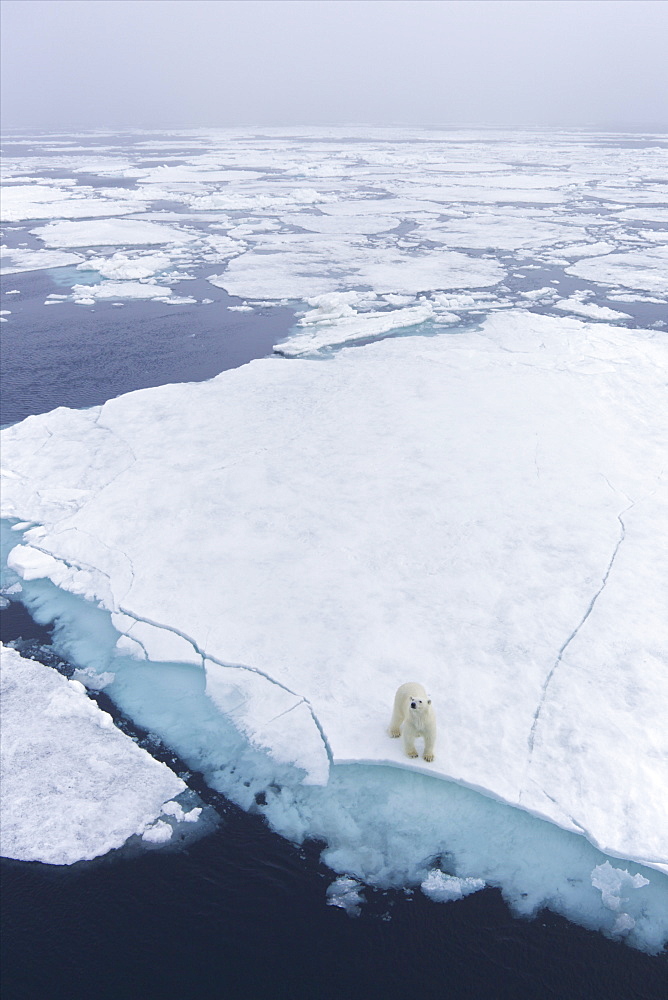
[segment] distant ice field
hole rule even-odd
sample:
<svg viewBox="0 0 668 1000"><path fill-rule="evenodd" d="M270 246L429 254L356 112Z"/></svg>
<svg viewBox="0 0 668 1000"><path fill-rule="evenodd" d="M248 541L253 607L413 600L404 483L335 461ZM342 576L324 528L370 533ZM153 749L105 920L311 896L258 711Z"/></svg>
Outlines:
<svg viewBox="0 0 668 1000"><path fill-rule="evenodd" d="M156 732L213 786L246 808L260 807L272 827L290 840L324 840L324 859L338 876L329 902L353 913L363 902L359 885L419 886L430 899L448 901L496 884L519 914L549 906L576 921L655 953L668 936L667 696L665 443L668 438L665 392L668 268L665 186L667 145L659 136L631 145L584 133L332 129L192 132L166 138L118 135L97 149L63 150L41 135L9 157L2 310L14 381L31 415L3 432L5 594L26 603L38 620L58 622L58 641L87 685L102 685L127 715ZM395 687L408 679L424 683L437 706L439 733L435 763L410 760L386 732ZM261 359L216 376L215 339L225 337L237 314L266 324ZM35 407L23 387L53 377L61 350L80 350L90 389L45 396L70 408ZM212 314L220 328L207 321L208 382L178 384L178 351ZM120 363L138 382L108 378Z"/></svg>
<svg viewBox="0 0 668 1000"><path fill-rule="evenodd" d="M626 144L623 137L551 130L499 131L332 130L236 130L184 133L151 143L138 134L109 135L94 151L84 145L68 147L46 135L8 141L4 167L3 219L7 225L3 269L8 274L59 264L98 269L103 283L83 296L73 281L72 300L88 306L100 300L136 298L143 283L145 298L171 299L173 286L195 271L243 301L301 301L322 295L358 291L381 298L373 308L395 309L388 296L402 294L408 308L428 297L438 315L440 291L486 291L485 306L514 307L540 288L529 269L554 269L556 284L576 278L576 290L592 298L592 304L609 309L608 296L621 290L631 301L621 322L643 326L666 323L667 281L666 140L652 135ZM556 305L548 296L530 303L548 312ZM348 336L339 330L332 339L338 344ZM318 335L316 350L326 346L325 335ZM391 331L400 328L399 319L386 324Z"/></svg>

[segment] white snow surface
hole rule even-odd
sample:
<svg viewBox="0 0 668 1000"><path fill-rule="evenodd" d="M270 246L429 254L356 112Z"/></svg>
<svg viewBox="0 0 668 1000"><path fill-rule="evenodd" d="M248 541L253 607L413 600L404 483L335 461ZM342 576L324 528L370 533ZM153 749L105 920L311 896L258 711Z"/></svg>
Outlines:
<svg viewBox="0 0 668 1000"><path fill-rule="evenodd" d="M204 665L209 698L234 710L238 727L279 762L298 766L309 784L325 783L332 763L382 763L462 783L583 835L604 852L667 870L667 627L665 444L668 434L665 394L666 347L660 335L576 320L507 312L489 317L478 332L400 338L342 351L325 361L260 360L201 384L176 385L134 392L87 411L60 410L27 419L3 433L5 515L36 524L11 554L10 563L23 579L44 577L107 608L140 656ZM436 705L439 733L434 764L409 760L386 732L395 689L408 679L424 683Z"/></svg>
<svg viewBox="0 0 668 1000"><path fill-rule="evenodd" d="M4 857L62 865L95 858L123 845L132 835L146 835L167 802L186 788L185 783L164 764L155 760L114 725L110 715L98 708L78 681L70 681L48 666L21 657L14 649L0 647L0 690L2 697L2 758L0 851ZM171 838L172 826L164 824L163 840Z"/></svg>

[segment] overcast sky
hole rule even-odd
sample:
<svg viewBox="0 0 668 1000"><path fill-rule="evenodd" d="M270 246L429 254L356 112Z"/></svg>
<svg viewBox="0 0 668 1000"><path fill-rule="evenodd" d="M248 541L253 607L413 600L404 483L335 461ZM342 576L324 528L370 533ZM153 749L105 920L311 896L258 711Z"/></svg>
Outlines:
<svg viewBox="0 0 668 1000"><path fill-rule="evenodd" d="M652 128L668 128L668 2L661 0L122 0L2 0L2 107L4 127L187 126L191 125L377 123L439 124L458 123L531 124Z"/></svg>

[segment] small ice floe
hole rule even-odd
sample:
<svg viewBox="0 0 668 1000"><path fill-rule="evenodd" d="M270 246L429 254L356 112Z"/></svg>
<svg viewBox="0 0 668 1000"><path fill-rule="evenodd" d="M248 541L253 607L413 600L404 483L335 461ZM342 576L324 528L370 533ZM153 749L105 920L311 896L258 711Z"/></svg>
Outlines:
<svg viewBox="0 0 668 1000"><path fill-rule="evenodd" d="M348 916L354 917L359 916L361 907L364 902L363 891L364 886L355 879L348 876L340 876L327 888L327 905L335 906L345 910Z"/></svg>
<svg viewBox="0 0 668 1000"><path fill-rule="evenodd" d="M143 254L130 256L126 253L116 252L109 258L92 257L78 265L78 270L91 270L96 271L104 278L119 280L138 280L150 277L167 269L171 262L170 256L163 253Z"/></svg>
<svg viewBox="0 0 668 1000"><path fill-rule="evenodd" d="M73 285L72 294L75 304L90 305L99 300L116 300L113 304L117 304L119 300L157 300L163 302L172 299L172 288L157 284L150 280L104 280L100 284L88 285ZM180 300L176 297L173 304L179 304L179 301L195 302L195 299Z"/></svg>
<svg viewBox="0 0 668 1000"><path fill-rule="evenodd" d="M158 819L144 831L142 835L142 840L154 844L162 844L167 842L171 839L173 830L170 824Z"/></svg>
<svg viewBox="0 0 668 1000"><path fill-rule="evenodd" d="M4 647L1 651L0 683L3 703L2 809L1 852L5 857L62 865L96 857L121 846L136 833L155 843L171 837L172 826L159 818L165 805L186 789L185 782L164 764L156 760L113 724L113 719L89 698L79 680L68 680L52 668L20 656L15 650Z"/></svg>
<svg viewBox="0 0 668 1000"><path fill-rule="evenodd" d="M179 802L173 801L169 801L163 805L161 812L165 815L173 817L176 821L180 822L195 823L199 818L202 812L202 807L194 807L186 812Z"/></svg>
<svg viewBox="0 0 668 1000"><path fill-rule="evenodd" d="M576 292L568 298L554 302L554 309L597 320L610 321L625 320L631 318L628 313L621 312L586 300L590 298L593 292Z"/></svg>

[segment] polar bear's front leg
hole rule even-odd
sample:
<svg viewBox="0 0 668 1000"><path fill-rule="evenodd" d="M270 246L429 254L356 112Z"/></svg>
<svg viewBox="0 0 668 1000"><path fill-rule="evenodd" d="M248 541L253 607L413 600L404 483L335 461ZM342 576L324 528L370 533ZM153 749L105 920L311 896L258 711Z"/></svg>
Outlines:
<svg viewBox="0 0 668 1000"><path fill-rule="evenodd" d="M435 736L426 735L425 740L425 745L424 749L423 758L426 762L433 762L434 758L434 750Z"/></svg>
<svg viewBox="0 0 668 1000"><path fill-rule="evenodd" d="M405 725L402 730L403 744L406 755L410 758L418 758L418 753L415 747L415 735L410 731L409 727Z"/></svg>

